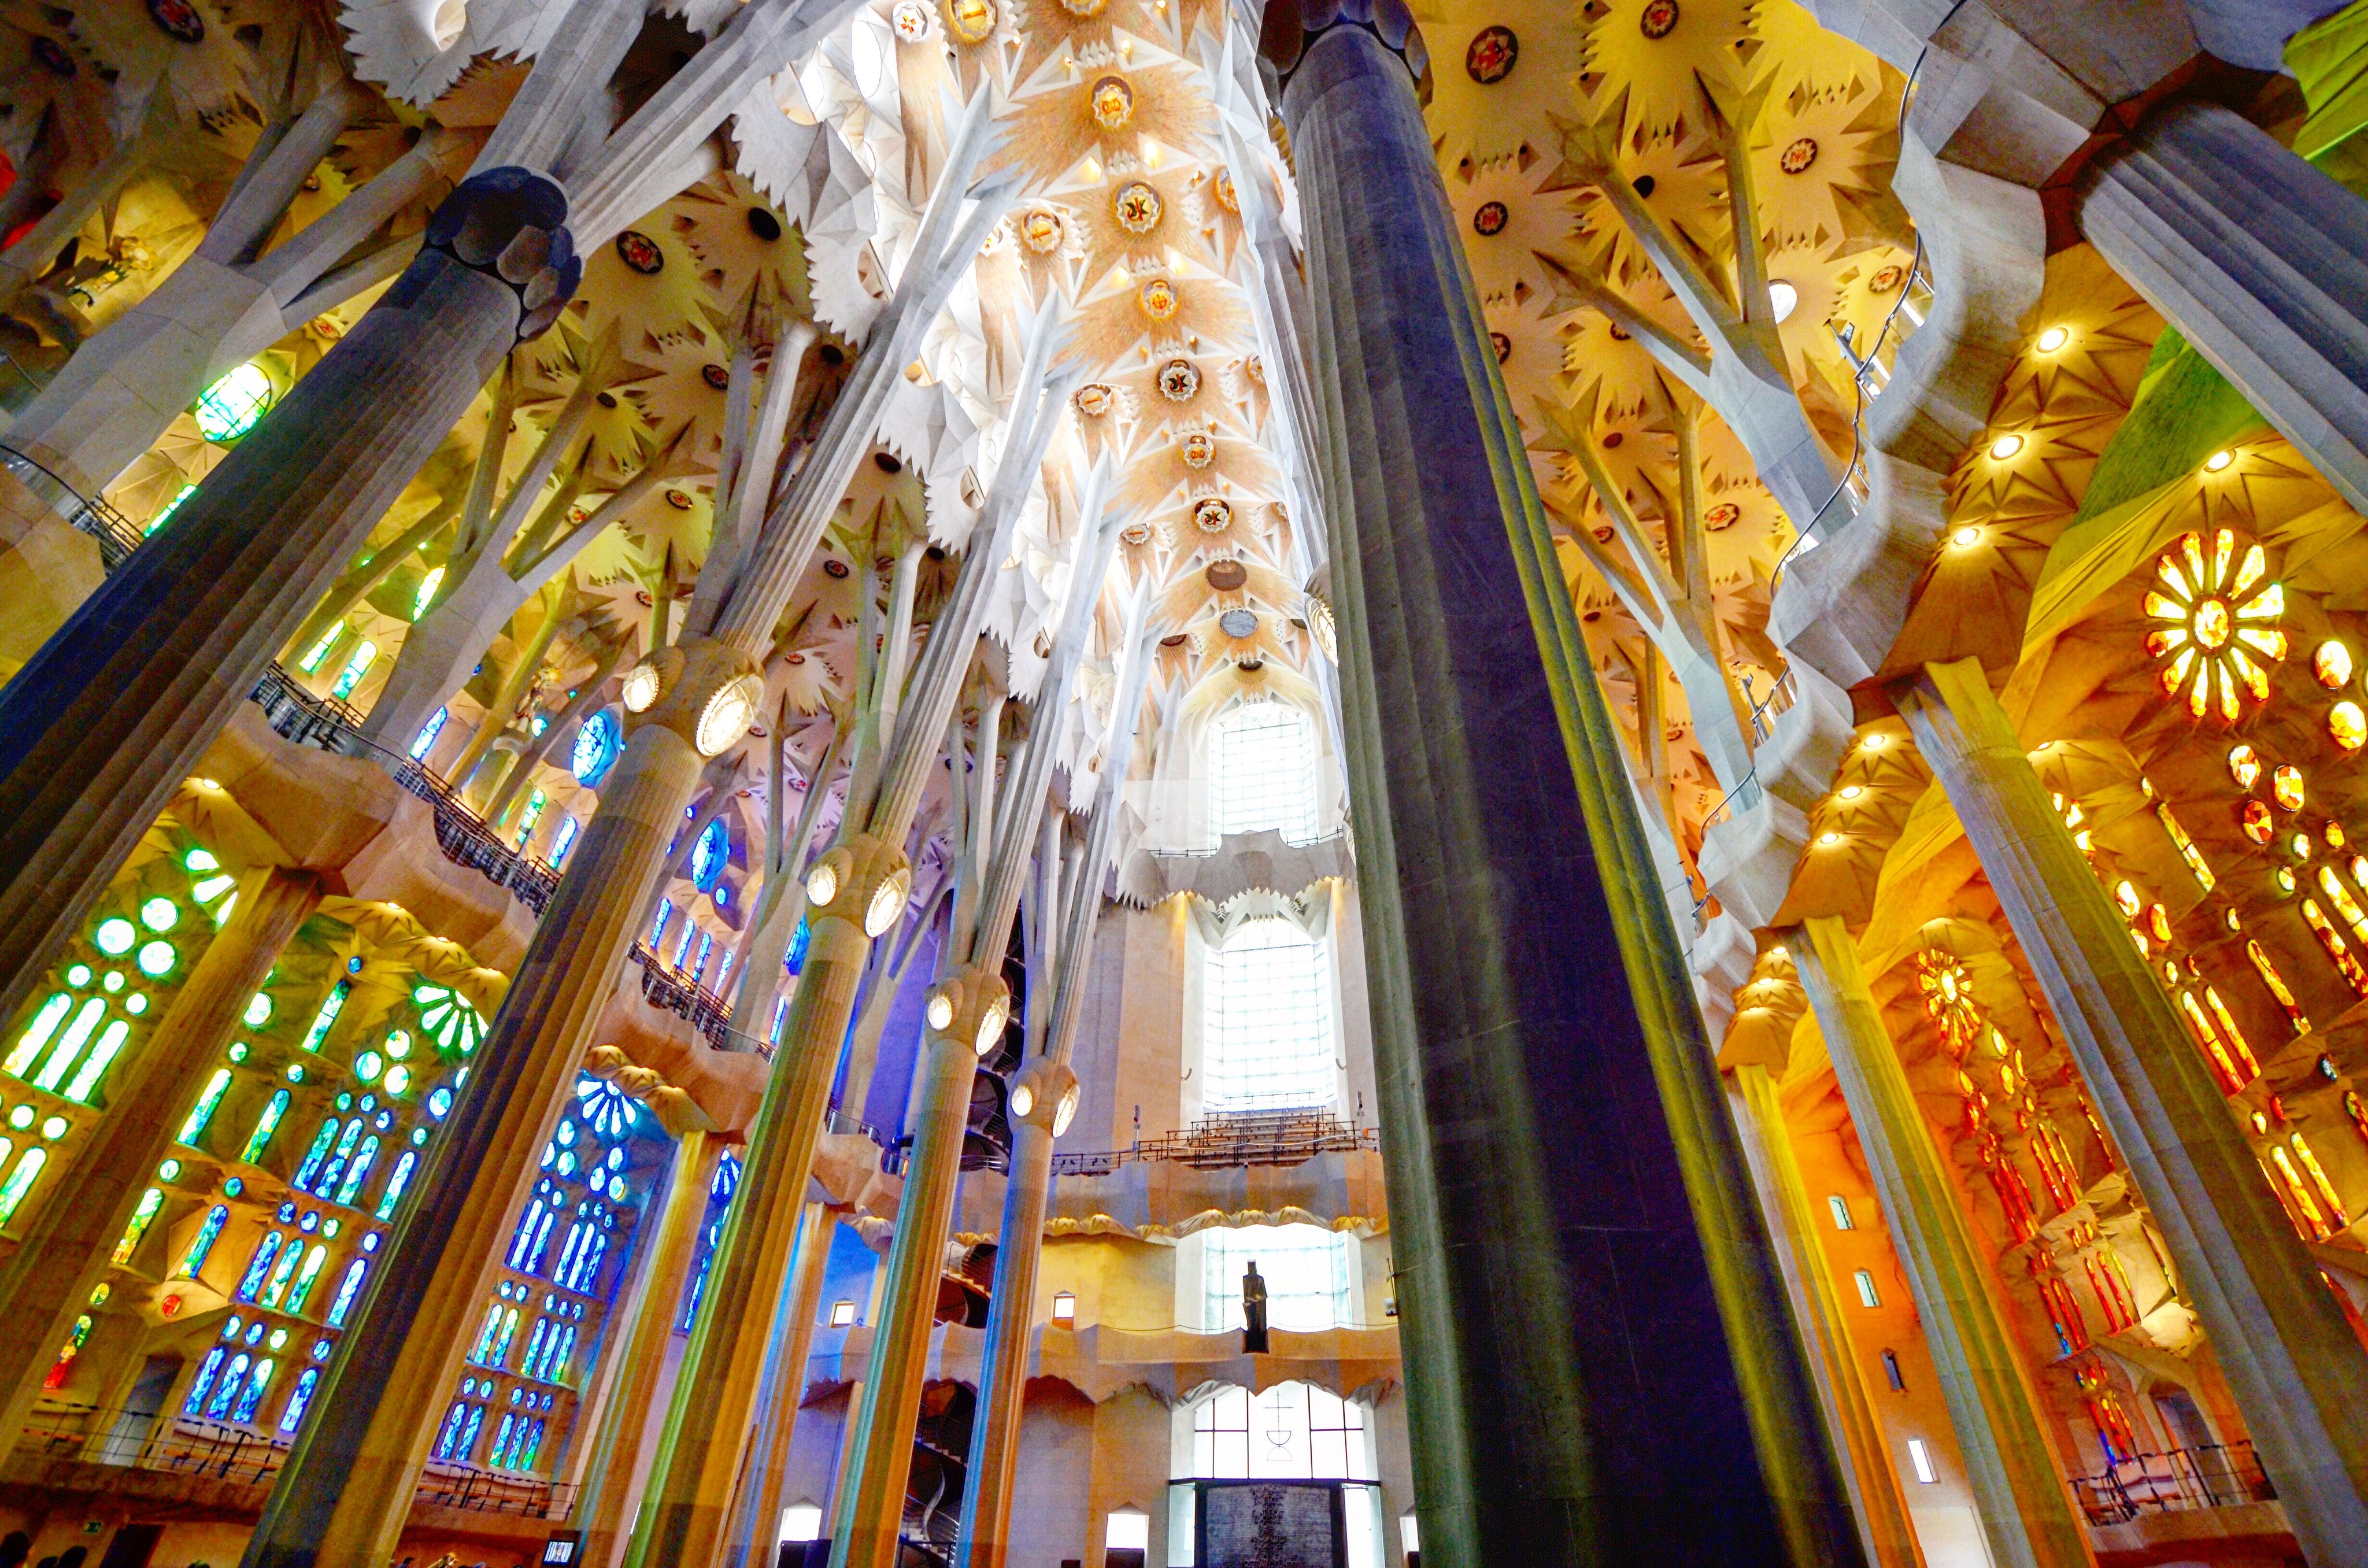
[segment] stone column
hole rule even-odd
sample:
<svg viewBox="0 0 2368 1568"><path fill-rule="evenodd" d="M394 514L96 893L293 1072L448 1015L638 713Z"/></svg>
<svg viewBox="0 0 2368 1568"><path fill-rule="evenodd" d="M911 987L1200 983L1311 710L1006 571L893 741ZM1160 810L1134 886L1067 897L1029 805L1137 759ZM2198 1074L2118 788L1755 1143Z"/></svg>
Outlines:
<svg viewBox="0 0 2368 1568"><path fill-rule="evenodd" d="M2057 1458L2050 1448L2009 1331L1998 1305L1998 1285L1980 1257L1976 1242L1884 1026L1851 939L1839 918L1818 917L1806 922L1788 941L1831 1060L1911 1290L1961 1448L1990 1556L1998 1568L2087 1568L2093 1561Z"/></svg>
<svg viewBox="0 0 2368 1568"><path fill-rule="evenodd" d="M2187 103L2157 114L2100 162L2086 187L2078 216L2082 232L2106 259L2300 450L2352 506L2368 511L2368 203L2237 114L2211 103Z"/></svg>
<svg viewBox="0 0 2368 1568"><path fill-rule="evenodd" d="M954 1561L957 1568L1003 1568L1010 1547L1009 1514L1026 1383L1034 1346L1035 1309L1044 1218L1049 1204L1054 1137L1051 1126L1061 1097L1038 1091L1028 1115L1016 1120L992 1297L983 1348L978 1403Z"/></svg>
<svg viewBox="0 0 2368 1568"><path fill-rule="evenodd" d="M660 1453L627 1561L638 1568L708 1568L724 1548L732 1502L771 1345L774 1308L781 1300L837 1056L872 938L865 919L875 903L894 903L881 928L903 910L911 873L901 848L862 835L833 850L809 875L809 947L764 1099L748 1136L743 1168L670 1405Z"/></svg>
<svg viewBox="0 0 2368 1568"><path fill-rule="evenodd" d="M558 186L522 168L500 168L470 177L438 210L417 258L362 321L213 472L160 530L77 609L0 692L0 1017L17 1008L275 654L516 343L542 330L565 304L580 271L564 225L566 201Z"/></svg>
<svg viewBox="0 0 2368 1568"><path fill-rule="evenodd" d="M1287 84L1281 96L1304 202L1325 509L1333 536L1349 772L1357 810L1376 1063L1400 1276L1401 1322L1425 1559L1433 1564L1859 1564L1863 1557L1789 1306L1627 786L1620 743L1594 679L1433 159L1416 87L1429 62L1398 0L1273 2L1260 48Z"/></svg>
<svg viewBox="0 0 2368 1568"><path fill-rule="evenodd" d="M584 1049L641 927L641 908L703 764L692 738L700 711L718 690L749 673L745 656L716 642L700 642L657 654L659 694L643 712L627 715L628 742L490 1029L472 1059L470 1079L415 1186L416 1195L397 1224L356 1327L344 1337L249 1547L245 1568L383 1562L393 1553L440 1411L468 1346L467 1325L484 1312L503 1252L560 1115L571 1104Z"/></svg>
<svg viewBox="0 0 2368 1568"><path fill-rule="evenodd" d="M820 1202L809 1203L799 1234L790 1298L776 1320L776 1351L766 1372L763 1422L753 1434L744 1469L731 1545L724 1561L746 1568L772 1568L779 1539L781 1487L802 1401L829 1256L839 1222L850 1210Z"/></svg>
<svg viewBox="0 0 2368 1568"><path fill-rule="evenodd" d="M116 1067L108 1088L106 1110L65 1175L71 1189L55 1192L34 1213L0 1273L0 1369L6 1369L6 1404L0 1406L0 1449L14 1445L39 1398L60 1346L108 1267L109 1256L211 1070L218 1064L245 1009L289 938L321 901L321 879L311 871L265 866L241 877L233 913L200 956L140 1051Z"/></svg>
<svg viewBox="0 0 2368 1568"><path fill-rule="evenodd" d="M886 1263L886 1280L860 1406L850 1440L849 1483L840 1490L832 1534L832 1568L895 1568L898 1540L947 1236L961 1176L959 1159L979 1057L973 1044L984 1028L999 1043L1009 1006L1008 989L992 969L974 964L932 988L932 1021L924 1037L912 1156L897 1211L895 1233ZM934 1021L937 1001L950 993L961 998L940 1025Z"/></svg>
<svg viewBox="0 0 2368 1568"><path fill-rule="evenodd" d="M633 1484L652 1403L656 1399L677 1302L681 1300L693 1264L712 1178L725 1144L712 1133L696 1129L683 1132L676 1153L666 1204L657 1227L641 1290L618 1349L618 1363L573 1512L573 1522L585 1532L577 1561L586 1568L611 1568L627 1528L635 1494Z"/></svg>
<svg viewBox="0 0 2368 1568"><path fill-rule="evenodd" d="M2053 805L1976 660L1927 666L1891 693L1962 823L2113 1142L2168 1245L2181 1286L2200 1317L2297 1540L2315 1568L2368 1562L2368 1357L2283 1213L2206 1066Z"/></svg>
<svg viewBox="0 0 2368 1568"><path fill-rule="evenodd" d="M1876 1415L1827 1256L1818 1239L1816 1213L1798 1166L1772 1073L1759 1062L1746 1062L1733 1071L1738 1118L1745 1130L1746 1146L1760 1172L1772 1230L1791 1259L1796 1315L1815 1340L1825 1366L1829 1423L1840 1439L1840 1459L1850 1467L1861 1528L1871 1562L1884 1568L1922 1568L1923 1562L1883 1428Z"/></svg>

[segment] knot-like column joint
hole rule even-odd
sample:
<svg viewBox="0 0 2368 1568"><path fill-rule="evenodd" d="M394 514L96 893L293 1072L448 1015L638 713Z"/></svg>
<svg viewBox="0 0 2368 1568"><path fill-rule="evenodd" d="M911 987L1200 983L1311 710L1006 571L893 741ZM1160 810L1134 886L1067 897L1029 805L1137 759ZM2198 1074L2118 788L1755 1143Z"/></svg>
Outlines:
<svg viewBox="0 0 2368 1568"><path fill-rule="evenodd" d="M520 312L515 334L519 342L539 336L552 324L580 282L582 265L566 225L568 204L564 191L552 179L521 167L507 166L484 171L464 179L437 209L424 237L425 247L447 254L464 266L501 283L516 296ZM390 291L388 301L401 306L426 286L424 278L412 269Z"/></svg>
<svg viewBox="0 0 2368 1568"><path fill-rule="evenodd" d="M942 980L931 988L924 1019L934 1036L967 1046L979 1057L988 1056L1000 1042L1011 1013L1011 993L997 969L973 964Z"/></svg>
<svg viewBox="0 0 2368 1568"><path fill-rule="evenodd" d="M1406 65L1415 85L1418 103L1428 107L1432 95L1433 79L1428 48L1406 0L1268 0L1259 43L1260 56L1277 72L1280 82L1286 85L1313 42L1325 33L1343 27L1369 31Z"/></svg>
<svg viewBox="0 0 2368 1568"><path fill-rule="evenodd" d="M912 891L911 863L901 846L869 834L857 834L833 848L806 873L810 931L809 959L861 960L868 942L890 929L903 914Z"/></svg>
<svg viewBox="0 0 2368 1568"><path fill-rule="evenodd" d="M696 637L658 649L629 672L622 686L628 734L653 723L674 731L702 757L715 757L745 737L763 698L764 678L747 653L714 638Z"/></svg>
<svg viewBox="0 0 2368 1568"><path fill-rule="evenodd" d="M1081 1099L1081 1088L1076 1074L1067 1063L1040 1057L1024 1071L1010 1091L1009 1114L1014 1121L1043 1127L1055 1140L1064 1134Z"/></svg>

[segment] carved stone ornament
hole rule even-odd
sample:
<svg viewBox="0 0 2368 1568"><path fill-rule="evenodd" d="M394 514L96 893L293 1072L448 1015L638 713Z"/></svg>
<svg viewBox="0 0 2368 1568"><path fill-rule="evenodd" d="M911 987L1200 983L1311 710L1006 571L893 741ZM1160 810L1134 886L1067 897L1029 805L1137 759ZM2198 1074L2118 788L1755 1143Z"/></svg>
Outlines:
<svg viewBox="0 0 2368 1568"><path fill-rule="evenodd" d="M548 329L568 303L581 278L582 266L566 226L567 200L562 188L548 178L518 166L503 166L470 176L438 207L423 243L512 290L521 309L516 335L519 341L530 340ZM388 301L404 304L405 280L399 279Z"/></svg>
<svg viewBox="0 0 2368 1568"><path fill-rule="evenodd" d="M1170 402L1182 403L1190 402L1199 392L1201 382L1201 372L1188 360L1178 357L1166 362L1159 370L1158 384L1161 392Z"/></svg>
<svg viewBox="0 0 2368 1568"><path fill-rule="evenodd" d="M1133 181L1117 191L1112 200L1115 221L1129 234L1141 236L1158 224L1162 212L1162 203L1155 189L1147 182Z"/></svg>

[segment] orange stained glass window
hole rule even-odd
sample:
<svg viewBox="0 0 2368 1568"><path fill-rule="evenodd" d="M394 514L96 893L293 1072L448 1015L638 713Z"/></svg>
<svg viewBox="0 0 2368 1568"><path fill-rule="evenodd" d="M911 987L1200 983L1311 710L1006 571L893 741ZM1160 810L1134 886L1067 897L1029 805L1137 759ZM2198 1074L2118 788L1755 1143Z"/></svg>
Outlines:
<svg viewBox="0 0 2368 1568"><path fill-rule="evenodd" d="M2303 1135L2297 1131L2289 1138L2289 1143L2295 1157L2323 1200L2336 1228L2347 1228L2350 1223L2348 1212L2332 1182Z"/></svg>
<svg viewBox="0 0 2368 1568"><path fill-rule="evenodd" d="M2204 987L2204 996L2210 1011L2232 1047L2245 1081L2248 1083L2260 1074L2259 1063L2241 1029L2214 987Z"/></svg>
<svg viewBox="0 0 2368 1568"><path fill-rule="evenodd" d="M2192 991L2180 991L2177 1000L2226 1094L2233 1095L2241 1089L2244 1082L2222 1041Z"/></svg>
<svg viewBox="0 0 2368 1568"><path fill-rule="evenodd" d="M2248 939L2246 950L2248 960L2288 1017L2297 1035L2306 1033L2310 1028L2310 1021L2273 961L2257 940Z"/></svg>
<svg viewBox="0 0 2368 1568"><path fill-rule="evenodd" d="M2333 1233L2312 1194L2300 1178L2294 1164L2283 1148L2273 1145L2269 1149L2269 1159L2277 1173L2271 1186L2282 1187L2298 1233L2306 1241L2327 1241Z"/></svg>
<svg viewBox="0 0 2368 1568"><path fill-rule="evenodd" d="M2368 998L2368 971L2351 953L2349 945L2314 900L2305 898L2300 906L2305 920L2343 977L2357 994Z"/></svg>

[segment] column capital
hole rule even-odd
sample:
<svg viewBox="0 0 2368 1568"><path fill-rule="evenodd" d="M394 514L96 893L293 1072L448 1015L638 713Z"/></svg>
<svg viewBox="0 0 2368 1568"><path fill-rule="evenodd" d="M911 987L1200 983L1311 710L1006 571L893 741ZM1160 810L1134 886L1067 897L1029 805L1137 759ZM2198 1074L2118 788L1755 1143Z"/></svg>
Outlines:
<svg viewBox="0 0 2368 1568"><path fill-rule="evenodd" d="M1313 42L1323 34L1345 27L1368 31L1404 63L1413 79L1418 102L1428 105L1433 82L1426 42L1405 0L1268 0L1259 43L1260 56L1287 84Z"/></svg>
<svg viewBox="0 0 2368 1568"><path fill-rule="evenodd" d="M911 863L901 846L870 833L850 835L823 857L806 874L813 944L839 939L825 926L832 921L859 934L858 946L888 931L902 915L912 886ZM819 945L810 945L810 957L824 950Z"/></svg>
<svg viewBox="0 0 2368 1568"><path fill-rule="evenodd" d="M546 331L571 299L583 269L566 224L568 203L564 191L551 178L522 167L506 166L481 171L464 179L437 209L426 233L424 246L447 254L464 266L501 283L518 298L520 314L515 333L518 341L529 340ZM416 278L400 279L388 297L397 302L407 284L416 289Z"/></svg>
<svg viewBox="0 0 2368 1568"><path fill-rule="evenodd" d="M935 983L928 999L925 1020L935 1036L964 1046L983 1059L999 1045L1011 1011L1011 993L996 964L971 964Z"/></svg>
<svg viewBox="0 0 2368 1568"><path fill-rule="evenodd" d="M628 735L653 723L673 731L702 758L716 756L738 743L745 736L763 695L764 678L752 659L739 649L716 638L695 636L655 650L627 673L622 686Z"/></svg>

